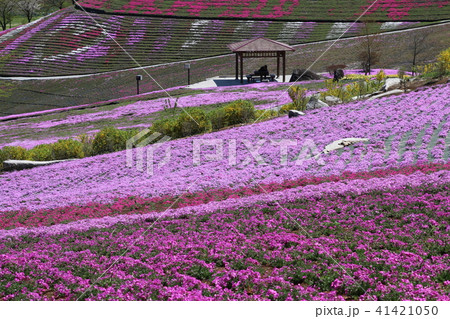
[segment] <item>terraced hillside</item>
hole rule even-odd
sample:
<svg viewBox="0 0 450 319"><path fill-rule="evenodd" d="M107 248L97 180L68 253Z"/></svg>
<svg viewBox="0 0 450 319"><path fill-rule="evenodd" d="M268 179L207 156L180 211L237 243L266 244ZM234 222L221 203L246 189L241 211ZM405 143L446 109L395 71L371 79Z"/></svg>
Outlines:
<svg viewBox="0 0 450 319"><path fill-rule="evenodd" d="M373 4L374 0L232 0L217 0L213 1L205 0L194 1L190 0L172 0L166 1L144 0L81 0L77 3L84 8L100 12L121 14L161 15L191 17L255 19L268 19L304 21L353 21L357 17L364 13L372 19L380 21L403 20L427 20L448 19L450 12L449 1L443 0L380 0Z"/></svg>
<svg viewBox="0 0 450 319"><path fill-rule="evenodd" d="M349 28L345 36L359 35L362 28L361 24L341 23L264 21L185 19L92 14L92 17L81 11L70 8L58 12L26 27L20 28L0 36L0 76L44 76L94 73L138 67L137 63L146 66L230 53L227 44L259 36L264 36L291 44L297 44L336 38ZM374 31L387 31L415 27L424 24L417 22L388 22L376 24Z"/></svg>

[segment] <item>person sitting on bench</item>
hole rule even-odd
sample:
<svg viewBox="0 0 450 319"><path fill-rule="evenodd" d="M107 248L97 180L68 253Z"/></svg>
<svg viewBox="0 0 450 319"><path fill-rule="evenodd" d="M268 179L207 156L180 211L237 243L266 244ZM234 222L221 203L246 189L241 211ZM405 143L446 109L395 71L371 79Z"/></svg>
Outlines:
<svg viewBox="0 0 450 319"><path fill-rule="evenodd" d="M254 82L255 80L255 78L253 77L259 76L262 83L263 79L269 79L270 77L270 81L274 81L275 79L275 75L272 75L269 73L267 65L263 65L259 70L255 70L252 74L247 75L248 82Z"/></svg>
<svg viewBox="0 0 450 319"><path fill-rule="evenodd" d="M254 72L254 76L260 76L262 81L262 77L266 77L269 76L269 73L267 65L262 66L259 70L255 71Z"/></svg>

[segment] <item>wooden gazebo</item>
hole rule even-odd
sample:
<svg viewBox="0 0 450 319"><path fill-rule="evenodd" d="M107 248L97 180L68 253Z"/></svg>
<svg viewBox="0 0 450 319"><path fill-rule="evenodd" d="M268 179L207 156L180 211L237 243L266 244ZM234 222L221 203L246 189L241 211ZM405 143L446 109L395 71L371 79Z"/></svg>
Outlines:
<svg viewBox="0 0 450 319"><path fill-rule="evenodd" d="M293 47L283 43L262 37L252 39L227 45L229 49L236 54L236 79L239 79L239 73L241 82L243 83L244 74L243 71L243 62L244 58L256 58L277 57L277 77L280 76L280 59L282 59L283 71L283 82L285 81L286 71L286 51L296 51Z"/></svg>

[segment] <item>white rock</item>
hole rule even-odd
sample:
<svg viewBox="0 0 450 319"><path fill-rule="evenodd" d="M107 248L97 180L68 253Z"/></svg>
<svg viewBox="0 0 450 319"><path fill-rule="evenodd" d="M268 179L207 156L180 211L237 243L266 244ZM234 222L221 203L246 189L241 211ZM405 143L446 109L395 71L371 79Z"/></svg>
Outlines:
<svg viewBox="0 0 450 319"><path fill-rule="evenodd" d="M361 142L366 142L370 140L366 138L345 138L333 142L329 144L324 148L323 153L326 154L332 151L339 149Z"/></svg>
<svg viewBox="0 0 450 319"><path fill-rule="evenodd" d="M390 91L384 93L373 96L368 99L369 100L373 100L379 98L385 97L387 96L396 95L404 93L404 91L399 89L394 90Z"/></svg>
<svg viewBox="0 0 450 319"><path fill-rule="evenodd" d="M337 98L339 97L331 96L327 96L326 95L325 100L327 103L336 104L342 103L341 99Z"/></svg>
<svg viewBox="0 0 450 319"><path fill-rule="evenodd" d="M385 81L385 83L382 88L381 90L385 92L391 90L400 88L401 83L401 79L397 78L387 78Z"/></svg>
<svg viewBox="0 0 450 319"><path fill-rule="evenodd" d="M309 110L325 107L326 107L330 106L326 103L318 99L317 97L313 96L313 98L312 96L306 106L306 109Z"/></svg>

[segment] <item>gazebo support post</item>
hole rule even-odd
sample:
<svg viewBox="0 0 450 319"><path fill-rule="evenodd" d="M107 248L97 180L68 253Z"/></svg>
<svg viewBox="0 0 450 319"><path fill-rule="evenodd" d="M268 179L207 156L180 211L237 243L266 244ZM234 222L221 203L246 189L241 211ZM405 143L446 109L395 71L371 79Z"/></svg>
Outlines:
<svg viewBox="0 0 450 319"><path fill-rule="evenodd" d="M236 80L239 80L243 85L244 81L244 58L277 58L277 80L281 75L281 71L283 74L283 82L286 82L286 51L296 51L293 47L283 43L261 37L257 37L257 38L228 45L229 49L236 54L235 59L235 74ZM263 74L255 71L259 76L261 81L270 79L273 80L273 74ZM248 75L248 82L254 79L255 74Z"/></svg>
<svg viewBox="0 0 450 319"><path fill-rule="evenodd" d="M236 53L236 57L235 70L236 80L240 79L239 78L239 58L238 53Z"/></svg>
<svg viewBox="0 0 450 319"><path fill-rule="evenodd" d="M241 84L243 84L243 60L244 56L243 58L243 53L240 53L240 72Z"/></svg>
<svg viewBox="0 0 450 319"><path fill-rule="evenodd" d="M280 52L277 52L277 79L280 75Z"/></svg>

